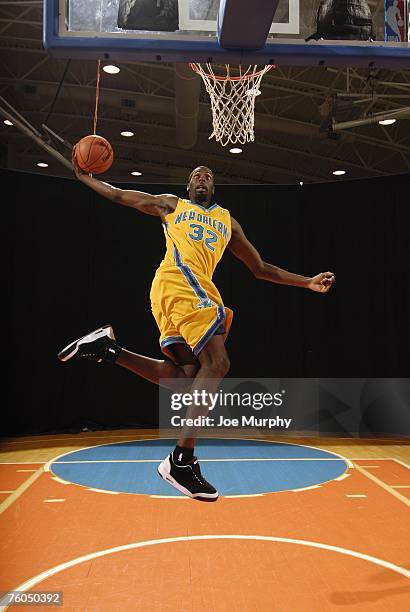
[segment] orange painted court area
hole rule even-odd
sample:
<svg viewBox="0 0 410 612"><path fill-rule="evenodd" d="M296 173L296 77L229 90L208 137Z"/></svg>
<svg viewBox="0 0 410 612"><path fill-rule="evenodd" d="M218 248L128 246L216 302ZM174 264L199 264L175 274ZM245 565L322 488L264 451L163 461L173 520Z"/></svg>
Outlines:
<svg viewBox="0 0 410 612"><path fill-rule="evenodd" d="M407 612L410 608L409 510L410 502L410 471L405 461L387 457L355 459L351 447L352 467L340 478L311 489L232 498L221 497L216 504L200 503L184 497L162 498L126 493L113 494L96 491L55 479L51 473L42 471L25 490L4 509L4 505L13 493L2 493L1 535L1 591L12 590L37 577L29 590L64 591L64 610L130 610L194 612L239 610L248 611L309 612L344 610ZM1 491L16 491L46 463L3 463L1 467ZM23 608L38 610L38 605Z"/></svg>

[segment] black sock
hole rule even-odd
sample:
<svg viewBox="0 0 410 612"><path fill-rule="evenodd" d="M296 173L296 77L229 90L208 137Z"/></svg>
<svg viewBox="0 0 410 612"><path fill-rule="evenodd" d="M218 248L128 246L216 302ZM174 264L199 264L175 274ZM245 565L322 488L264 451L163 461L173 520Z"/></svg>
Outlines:
<svg viewBox="0 0 410 612"><path fill-rule="evenodd" d="M104 360L109 363L115 363L119 356L122 349L122 348L117 345L114 341L111 341L105 350L105 356Z"/></svg>
<svg viewBox="0 0 410 612"><path fill-rule="evenodd" d="M194 449L192 448L181 447L177 445L174 450L172 455L174 461L176 465L185 465L190 462L193 458Z"/></svg>

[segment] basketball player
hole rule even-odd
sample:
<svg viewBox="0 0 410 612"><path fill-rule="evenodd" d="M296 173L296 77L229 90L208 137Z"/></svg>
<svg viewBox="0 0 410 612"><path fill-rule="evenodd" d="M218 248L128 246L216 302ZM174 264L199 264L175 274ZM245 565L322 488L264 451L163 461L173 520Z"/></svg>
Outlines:
<svg viewBox="0 0 410 612"><path fill-rule="evenodd" d="M393 3L387 8L386 13L386 26L388 26L394 34L394 36L389 36L389 32L386 33L388 34L387 39L388 41L392 41L401 42L401 34L400 29L404 24L400 10L399 4L398 0L393 0Z"/></svg>
<svg viewBox="0 0 410 612"><path fill-rule="evenodd" d="M167 359L157 360L128 351L117 344L111 325L106 325L73 342L57 355L62 362L75 358L85 358L117 364L156 384L162 379L176 379L184 385L184 379L193 379L190 392L199 391L203 399L200 406L189 406L185 416L188 419L206 415L209 408L203 391L214 393L230 366L224 343L231 327L232 311L225 306L211 276L226 247L249 268L256 278L276 283L302 287L321 293L327 293L335 280L333 273L325 272L311 278L291 273L263 261L257 250L247 239L239 223L231 217L228 210L211 201L215 190L213 172L205 166L196 167L189 176L187 188L189 199L181 199L171 194L151 195L143 192L119 189L83 173L74 161L75 174L80 181L111 201L130 207L147 214L160 217L165 235L166 253L155 275L150 293L152 312L160 332L160 346ZM198 461L194 455L195 429L185 427L182 431L175 449L159 464L158 471L161 477L187 496L203 501L217 501L218 491L202 476Z"/></svg>

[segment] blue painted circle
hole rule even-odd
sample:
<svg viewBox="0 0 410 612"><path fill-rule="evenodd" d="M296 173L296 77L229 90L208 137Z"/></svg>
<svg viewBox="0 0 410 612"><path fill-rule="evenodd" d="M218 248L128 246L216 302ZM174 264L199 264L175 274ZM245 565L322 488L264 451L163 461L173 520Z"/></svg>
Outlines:
<svg viewBox="0 0 410 612"><path fill-rule="evenodd" d="M221 495L242 495L283 491L307 487L332 480L343 474L348 467L346 461L331 452L296 444L232 439L200 439L196 450L204 476L217 488ZM88 487L118 492L154 495L179 496L179 492L162 480L157 473L157 465L175 445L175 440L156 439L108 444L71 452L60 457L51 464L51 472L67 481Z"/></svg>

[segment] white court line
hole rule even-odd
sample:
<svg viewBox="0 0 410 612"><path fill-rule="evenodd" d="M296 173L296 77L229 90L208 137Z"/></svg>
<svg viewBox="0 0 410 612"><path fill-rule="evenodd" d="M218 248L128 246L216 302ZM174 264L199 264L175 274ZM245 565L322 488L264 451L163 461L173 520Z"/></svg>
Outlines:
<svg viewBox="0 0 410 612"><path fill-rule="evenodd" d="M136 434L122 435L90 436L83 436L81 432L78 433L80 434L76 437L56 438L54 437L38 439L34 437L30 440L22 440L24 441L0 438L0 444L25 444L32 441L39 442L43 442L64 441L73 440L78 442L80 440L94 440L112 438L130 438ZM155 437L152 433L152 437L147 437L136 440L133 437L131 441L155 440L163 438ZM150 436L150 434L144 434L144 436Z"/></svg>
<svg viewBox="0 0 410 612"><path fill-rule="evenodd" d="M182 496L178 495L179 496L173 495L149 495L149 497L153 497L155 499L190 499L192 498L185 496L187 495ZM235 497L265 497L266 493L248 493L250 494L242 495L221 495L221 499L223 497L225 500L228 496L231 499ZM271 491L267 491L268 494Z"/></svg>
<svg viewBox="0 0 410 612"><path fill-rule="evenodd" d="M346 494L346 497L351 498L367 498L367 495L363 494Z"/></svg>
<svg viewBox="0 0 410 612"><path fill-rule="evenodd" d="M212 438L212 440L222 440L229 441L242 440L255 442L259 442L292 446L296 446L304 448L309 448L315 450L319 450L325 453L329 453L342 460L351 468L354 467L352 461L333 451L327 451L323 449L304 444L299 444L254 438ZM51 466L53 462L62 463L59 459L69 454L94 448L100 448L104 446L109 446L118 443L112 442L108 442L103 444L92 445L88 447L84 447L76 450L67 451L55 457L47 462L44 467L44 471L48 472L51 471ZM152 438L145 438L129 440L126 442L140 442L156 440L175 440L175 438ZM161 459L157 461L163 461ZM139 461L145 461L144 459Z"/></svg>
<svg viewBox="0 0 410 612"><path fill-rule="evenodd" d="M117 491L105 490L91 487L87 487L86 486L87 490L100 493L112 494L113 495L117 495L121 492ZM75 482L74 484L76 484Z"/></svg>
<svg viewBox="0 0 410 612"><path fill-rule="evenodd" d="M349 458L353 461L367 461L371 462L378 461L376 462L383 461L395 461L409 468L410 466L405 464L405 463L400 460L393 457L354 457Z"/></svg>
<svg viewBox="0 0 410 612"><path fill-rule="evenodd" d="M157 495L150 495L148 496L152 498L163 499L178 499L178 500L182 499L186 500L190 499L189 497L185 496L175 496Z"/></svg>
<svg viewBox="0 0 410 612"><path fill-rule="evenodd" d="M316 451L318 450L335 456L333 457L300 458L302 459L292 458L283 459L277 458L269 458L239 459L241 461L257 461L272 460L276 461L291 460L301 461L308 460L342 461L350 468L354 468L353 463L348 459L339 454L332 451L327 451L310 445L259 439L257 438L211 438L215 439L228 441L243 440L247 441L286 445L312 449ZM85 463L85 461L58 461L62 458L73 453L100 447L105 446L110 446L117 443L110 441L110 442L74 450L67 451L49 460L44 467L44 471L53 473L51 467L54 464ZM151 463L159 463L163 459L153 460L147 460L85 460L90 463L97 463L104 462L111 463L121 462L128 463L132 462ZM236 459L201 459L201 462L206 461L239 461ZM141 439L127 440L127 442L135 442L152 441L153 438ZM285 490L296 492L305 490L311 487L299 489L291 489ZM313 486L318 486L318 487L334 480L332 479ZM174 438L156 438L153 440L174 440ZM88 489L89 487L73 482L72 484ZM100 491L104 492L110 493L109 489ZM269 491L263 494L273 493ZM170 496L163 496L167 499ZM162 496L157 496L158 498L162 498Z"/></svg>
<svg viewBox="0 0 410 612"><path fill-rule="evenodd" d="M389 485L393 488L404 488L402 489L410 488L410 485Z"/></svg>
<svg viewBox="0 0 410 612"><path fill-rule="evenodd" d="M407 468L408 469L410 469L410 465L408 465L402 461L398 459L394 458L392 459L397 462L399 464Z"/></svg>
<svg viewBox="0 0 410 612"><path fill-rule="evenodd" d="M0 462L0 465L22 465L26 464L35 465L43 465L47 462L33 461L20 461L18 462Z"/></svg>
<svg viewBox="0 0 410 612"><path fill-rule="evenodd" d="M61 478L57 476L52 476L51 478L57 482L58 482L65 485L72 484L72 483Z"/></svg>
<svg viewBox="0 0 410 612"><path fill-rule="evenodd" d="M352 468L353 464L351 460L334 451L325 450L319 447L315 447L310 445L293 443L294 442L283 442L275 440L267 440L255 438L231 438L234 439L238 439L252 441L256 441L275 444L281 444L285 445L298 446L304 448L309 448L315 450L319 450L325 453L331 454L345 461L348 467ZM228 438L217 438L220 439L230 439Z"/></svg>
<svg viewBox="0 0 410 612"><path fill-rule="evenodd" d="M18 497L20 497L25 490L43 473L43 468L41 467L18 487L15 491L0 504L0 514L6 510Z"/></svg>
<svg viewBox="0 0 410 612"><path fill-rule="evenodd" d="M334 479L337 481L341 481L351 476L351 474L349 473L345 473L340 476Z"/></svg>
<svg viewBox="0 0 410 612"><path fill-rule="evenodd" d="M378 468L381 466L375 465L361 465L362 468Z"/></svg>
<svg viewBox="0 0 410 612"><path fill-rule="evenodd" d="M168 495L151 495L148 497L152 497L155 499L190 499L192 498L184 496ZM225 499L228 497L231 499L235 497L264 497L266 493L251 493L248 495L226 495L220 496Z"/></svg>
<svg viewBox="0 0 410 612"><path fill-rule="evenodd" d="M30 440L13 440L9 438L0 438L0 444L25 444L32 441L39 442L65 441L70 440L78 441L79 437L83 440L96 440L100 439L129 438L135 435L135 432L128 435L122 434L115 435L95 436L88 435L84 437L83 432L79 432L77 437L56 438L54 437L37 439L34 435ZM376 441L385 441L399 445L407 440L398 438L381 438L361 437L356 439L362 441L369 440L374 443ZM144 434L145 438L133 439L128 441L156 440L163 439L171 439L176 440L176 436L168 438L159 437L153 434ZM340 437L336 438L328 437L327 440L331 439L332 443L336 439L341 441L346 440L350 442L356 438L348 437ZM263 439L258 439L262 441L286 444L293 444L293 442L282 442ZM296 436L289 436L289 438L296 439L303 439L303 436ZM240 439L238 438L227 438L213 437L210 439ZM244 438L247 439L253 440L253 438ZM311 438L311 436L304 436L305 437Z"/></svg>
<svg viewBox="0 0 410 612"><path fill-rule="evenodd" d="M14 492L14 490L0 490L0 494L9 494Z"/></svg>
<svg viewBox="0 0 410 612"><path fill-rule="evenodd" d="M18 472L28 472L26 473L30 472L32 473L38 471L35 469L19 469L15 471Z"/></svg>
<svg viewBox="0 0 410 612"><path fill-rule="evenodd" d="M393 457L382 457L374 458L376 457L368 458L364 458L361 457L357 458L351 458L352 461L386 461L394 461L406 468L410 470L410 465L407 464L401 460Z"/></svg>
<svg viewBox="0 0 410 612"><path fill-rule="evenodd" d="M67 501L65 499L61 498L58 498L54 499L44 499L43 502L48 503L63 502Z"/></svg>
<svg viewBox="0 0 410 612"><path fill-rule="evenodd" d="M249 540L293 544L340 553L358 559L372 563L376 565L395 572L407 578L410 578L410 571L404 568L382 559L352 550L318 542L269 536L249 535L199 535L197 536L186 536L143 541L133 543L99 551L82 556L60 564L41 573L10 590L25 592L50 577L72 567L91 560L112 554L129 550L164 544L183 542L190 542L212 540ZM0 606L0 612L5 611L8 606Z"/></svg>
<svg viewBox="0 0 410 612"><path fill-rule="evenodd" d="M294 489L290 489L289 491L293 492L297 492L310 490L312 489L321 488L321 485L316 485L318 484L314 485L313 485L306 487Z"/></svg>
<svg viewBox="0 0 410 612"><path fill-rule="evenodd" d="M208 462L241 462L264 461L342 461L342 459L336 458L224 458L204 459L200 458L201 463ZM112 463L159 463L164 459L138 459L134 460L130 459L128 460L84 460L62 461L54 461L53 463L60 465L65 464Z"/></svg>
<svg viewBox="0 0 410 612"><path fill-rule="evenodd" d="M230 495L225 495L222 497L227 498L247 498L251 497L264 496L263 492L258 494L248 494Z"/></svg>
<svg viewBox="0 0 410 612"><path fill-rule="evenodd" d="M406 505L410 507L410 500L391 487L375 476L370 472L368 472L360 466L356 464L356 469L361 473L366 476L375 483L395 497Z"/></svg>

